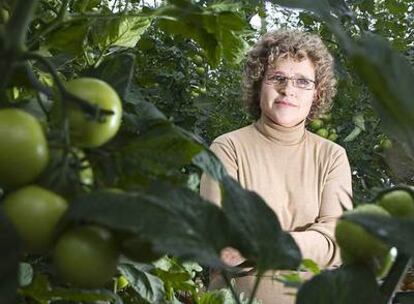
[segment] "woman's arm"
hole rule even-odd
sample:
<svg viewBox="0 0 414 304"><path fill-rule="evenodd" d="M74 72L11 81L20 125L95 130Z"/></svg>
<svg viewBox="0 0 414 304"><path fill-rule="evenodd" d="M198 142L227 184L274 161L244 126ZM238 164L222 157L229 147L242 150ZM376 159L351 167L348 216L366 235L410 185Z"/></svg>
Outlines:
<svg viewBox="0 0 414 304"><path fill-rule="evenodd" d="M344 149L340 149L333 158L329 169L327 178L323 188L320 206L319 216L316 218L315 223L310 226L304 231L294 231L290 233L300 248L304 258L309 258L313 260L323 267L330 266L337 266L341 264L339 249L335 241L335 228L337 219L341 216L344 210L352 209L352 179L350 165Z"/></svg>

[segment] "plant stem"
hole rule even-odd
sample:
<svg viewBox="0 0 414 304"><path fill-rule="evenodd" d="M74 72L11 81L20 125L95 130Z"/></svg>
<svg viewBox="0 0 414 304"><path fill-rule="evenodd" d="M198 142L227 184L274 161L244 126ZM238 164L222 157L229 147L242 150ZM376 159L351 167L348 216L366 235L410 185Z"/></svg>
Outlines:
<svg viewBox="0 0 414 304"><path fill-rule="evenodd" d="M223 270L222 272L221 270L221 274L226 283L226 284L229 288L233 296L233 297L237 304L241 304L239 297L231 283L229 278L227 272Z"/></svg>
<svg viewBox="0 0 414 304"><path fill-rule="evenodd" d="M250 296L249 302L247 303L252 304L255 296L257 292L260 282L262 278L262 274L263 273L259 272L256 278L253 290Z"/></svg>
<svg viewBox="0 0 414 304"><path fill-rule="evenodd" d="M18 0L15 6L10 19L6 27L7 37L8 43L7 48L10 52L15 53L21 53L25 48L27 33L29 26L35 11L37 5L39 0Z"/></svg>

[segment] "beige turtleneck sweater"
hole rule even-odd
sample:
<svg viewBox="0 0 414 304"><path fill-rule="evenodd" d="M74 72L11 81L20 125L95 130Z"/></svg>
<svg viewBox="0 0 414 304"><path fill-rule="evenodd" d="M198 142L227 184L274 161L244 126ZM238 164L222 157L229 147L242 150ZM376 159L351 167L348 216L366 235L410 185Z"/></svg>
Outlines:
<svg viewBox="0 0 414 304"><path fill-rule="evenodd" d="M343 208L352 209L352 200L351 171L345 150L341 146L310 132L305 129L304 122L294 127L287 128L275 124L263 116L256 123L221 136L214 140L210 148L222 162L230 176L238 180L244 188L258 193L276 213L282 228L290 233L298 245L304 258L312 259L322 267L335 266L340 264L339 250L334 241L335 220L343 213ZM285 295L287 289L280 283L267 276L262 281L256 296L265 303L294 303L294 297ZM219 188L216 182L207 175L202 175L200 191L201 196L217 204L221 201ZM253 285L254 275L236 279L238 289L248 294Z"/></svg>

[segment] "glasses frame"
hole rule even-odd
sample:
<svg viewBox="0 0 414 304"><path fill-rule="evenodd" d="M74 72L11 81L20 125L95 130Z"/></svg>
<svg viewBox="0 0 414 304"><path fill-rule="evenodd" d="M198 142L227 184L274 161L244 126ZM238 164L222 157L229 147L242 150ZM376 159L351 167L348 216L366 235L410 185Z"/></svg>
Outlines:
<svg viewBox="0 0 414 304"><path fill-rule="evenodd" d="M300 89L307 90L311 90L315 88L316 87L316 83L314 80L303 77L302 76L298 77L293 76L291 77L286 76L282 74L266 74L264 78L264 80L266 84L275 86L280 87L284 86L283 87L287 85L289 80L292 82L293 87ZM304 80L309 81L312 85L309 87L305 87L297 84L298 79L299 80ZM277 80L268 79L271 77L276 77L278 76L284 78L284 82L282 83Z"/></svg>

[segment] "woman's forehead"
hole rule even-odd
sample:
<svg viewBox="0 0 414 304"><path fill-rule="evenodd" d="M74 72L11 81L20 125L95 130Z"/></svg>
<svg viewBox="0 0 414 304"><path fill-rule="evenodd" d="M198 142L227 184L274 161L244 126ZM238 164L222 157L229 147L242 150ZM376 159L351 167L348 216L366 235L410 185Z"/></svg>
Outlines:
<svg viewBox="0 0 414 304"><path fill-rule="evenodd" d="M279 58L272 63L268 65L268 71L279 71L288 73L293 74L299 74L306 75L312 77L315 75L315 70L313 62L307 57L300 60L294 58L288 57L286 58Z"/></svg>

